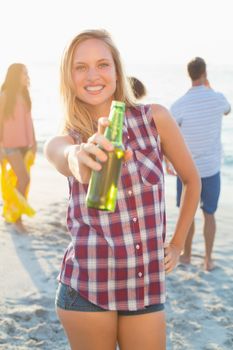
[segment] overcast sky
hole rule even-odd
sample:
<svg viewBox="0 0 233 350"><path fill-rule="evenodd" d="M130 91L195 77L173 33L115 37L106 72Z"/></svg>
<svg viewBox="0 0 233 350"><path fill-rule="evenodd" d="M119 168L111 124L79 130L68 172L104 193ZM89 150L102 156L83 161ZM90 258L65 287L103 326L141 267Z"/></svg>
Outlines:
<svg viewBox="0 0 233 350"><path fill-rule="evenodd" d="M126 63L178 63L185 64L194 56L203 56L209 64L233 64L233 0L145 0L141 1L135 0L53 0L0 0L0 73L5 70L7 66L13 62L20 61L29 64L36 62L59 62L63 50L68 41L81 30L89 28L105 28L111 33Z"/></svg>

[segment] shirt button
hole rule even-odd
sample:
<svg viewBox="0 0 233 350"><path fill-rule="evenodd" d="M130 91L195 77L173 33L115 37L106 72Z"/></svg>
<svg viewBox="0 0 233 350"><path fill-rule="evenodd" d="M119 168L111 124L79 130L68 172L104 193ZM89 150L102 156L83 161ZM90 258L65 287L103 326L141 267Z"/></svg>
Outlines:
<svg viewBox="0 0 233 350"><path fill-rule="evenodd" d="M143 274L141 273L143 272L139 272L138 274L138 278L139 276L141 278Z"/></svg>
<svg viewBox="0 0 233 350"><path fill-rule="evenodd" d="M140 249L140 245L138 244L136 244L136 249L139 250Z"/></svg>
<svg viewBox="0 0 233 350"><path fill-rule="evenodd" d="M132 195L132 191L130 189L128 192L129 197L130 196Z"/></svg>
<svg viewBox="0 0 233 350"><path fill-rule="evenodd" d="M133 222L136 222L137 220L138 219L134 217L133 220Z"/></svg>
<svg viewBox="0 0 233 350"><path fill-rule="evenodd" d="M127 138L130 139L130 136L128 134Z"/></svg>

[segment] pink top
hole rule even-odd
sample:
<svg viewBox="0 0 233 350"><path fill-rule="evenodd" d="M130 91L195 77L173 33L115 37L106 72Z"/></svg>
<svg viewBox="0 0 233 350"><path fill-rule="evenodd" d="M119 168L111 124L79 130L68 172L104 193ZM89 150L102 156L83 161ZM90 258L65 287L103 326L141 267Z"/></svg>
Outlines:
<svg viewBox="0 0 233 350"><path fill-rule="evenodd" d="M2 131L2 143L3 147L8 148L23 147L32 146L34 142L34 136L33 125L31 116L31 112L28 109L22 98L17 98L16 104L13 115L4 121Z"/></svg>

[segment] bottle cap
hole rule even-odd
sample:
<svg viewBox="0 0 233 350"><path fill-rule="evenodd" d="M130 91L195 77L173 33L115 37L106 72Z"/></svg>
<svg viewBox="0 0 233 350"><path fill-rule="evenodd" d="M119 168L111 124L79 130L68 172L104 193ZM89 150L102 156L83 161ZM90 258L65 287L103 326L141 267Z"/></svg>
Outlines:
<svg viewBox="0 0 233 350"><path fill-rule="evenodd" d="M125 103L120 101L117 101L113 100L112 103L111 108L114 107L120 107L124 109L125 112Z"/></svg>

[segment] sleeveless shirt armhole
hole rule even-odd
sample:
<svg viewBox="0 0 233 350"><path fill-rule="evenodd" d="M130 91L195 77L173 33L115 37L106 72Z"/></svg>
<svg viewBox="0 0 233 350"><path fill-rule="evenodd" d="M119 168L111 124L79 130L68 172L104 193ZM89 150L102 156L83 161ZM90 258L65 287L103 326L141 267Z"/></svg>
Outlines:
<svg viewBox="0 0 233 350"><path fill-rule="evenodd" d="M146 105L142 105L142 108L144 113L147 117L149 124L151 123L152 119L152 114L151 105L149 104L144 104Z"/></svg>
<svg viewBox="0 0 233 350"><path fill-rule="evenodd" d="M161 143L160 135L159 135L157 127L152 115L152 109L151 104L146 104L148 105L142 105L142 109L143 109L142 113L144 113L146 115L149 125L154 129L155 133L154 135L157 140L158 144L158 147L161 154L161 156L163 156L162 152Z"/></svg>
<svg viewBox="0 0 233 350"><path fill-rule="evenodd" d="M71 137L75 143L76 144L80 144L82 141L81 135L77 132L76 131L71 129L67 129L67 133L70 137L71 135Z"/></svg>
<svg viewBox="0 0 233 350"><path fill-rule="evenodd" d="M153 118L152 111L152 109L151 104L147 104L149 105L142 105L142 110L143 108L142 113L144 113L146 115L148 122L149 125L155 129L156 135L154 136L158 137L159 137L159 136L156 124Z"/></svg>

